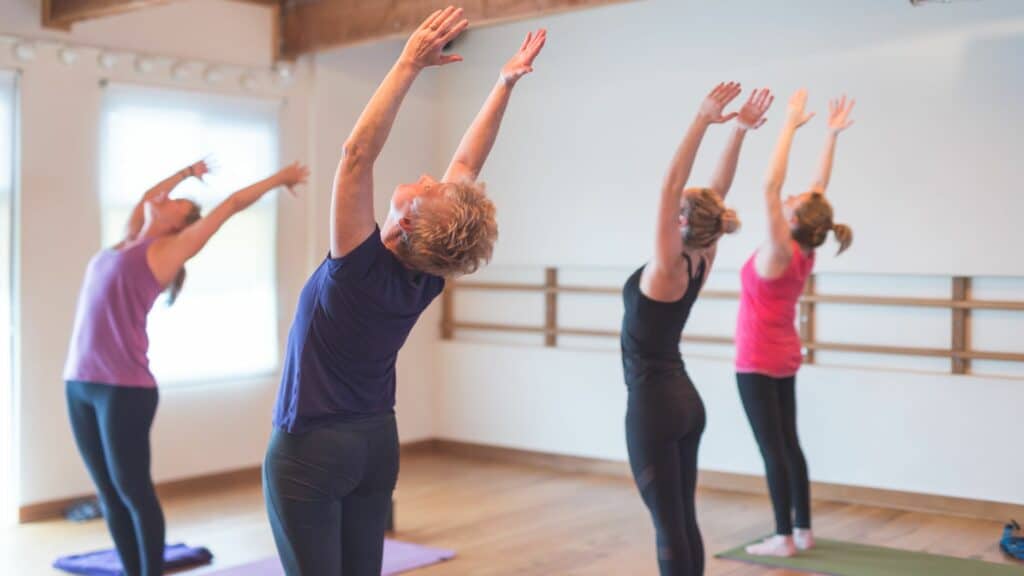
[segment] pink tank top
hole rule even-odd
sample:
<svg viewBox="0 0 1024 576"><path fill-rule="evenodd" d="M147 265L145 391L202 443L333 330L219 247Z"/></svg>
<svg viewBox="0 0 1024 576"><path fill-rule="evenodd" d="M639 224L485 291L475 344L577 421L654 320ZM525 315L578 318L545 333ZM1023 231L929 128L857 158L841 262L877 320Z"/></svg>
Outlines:
<svg viewBox="0 0 1024 576"><path fill-rule="evenodd" d="M121 386L156 387L156 382L149 369L148 356L147 316L162 289L147 263L146 253L153 240L148 239L121 250L111 249L101 250L89 263L79 297L74 328L64 372L65 381L83 381Z"/></svg>
<svg viewBox="0 0 1024 576"><path fill-rule="evenodd" d="M803 291L807 278L813 269L815 260L814 252L806 256L797 243L793 242L793 256L788 267L780 277L772 279L763 279L758 275L755 263L756 253L749 258L741 272L741 296L736 332L736 372L741 373L756 373L778 378L783 378L795 375L802 362L802 345L796 325L797 302Z"/></svg>

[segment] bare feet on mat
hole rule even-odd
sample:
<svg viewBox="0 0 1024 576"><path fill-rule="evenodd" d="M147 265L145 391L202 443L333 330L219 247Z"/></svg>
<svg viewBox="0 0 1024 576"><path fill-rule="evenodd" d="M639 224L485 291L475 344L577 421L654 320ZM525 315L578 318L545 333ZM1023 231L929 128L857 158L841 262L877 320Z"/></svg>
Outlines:
<svg viewBox="0 0 1024 576"><path fill-rule="evenodd" d="M759 556L765 556L788 557L793 556L798 552L792 536L774 535L758 543L746 547L745 549L748 554Z"/></svg>
<svg viewBox="0 0 1024 576"><path fill-rule="evenodd" d="M801 551L812 549L815 545L815 541L811 529L800 529L798 528L794 530L793 537L794 543L797 549Z"/></svg>

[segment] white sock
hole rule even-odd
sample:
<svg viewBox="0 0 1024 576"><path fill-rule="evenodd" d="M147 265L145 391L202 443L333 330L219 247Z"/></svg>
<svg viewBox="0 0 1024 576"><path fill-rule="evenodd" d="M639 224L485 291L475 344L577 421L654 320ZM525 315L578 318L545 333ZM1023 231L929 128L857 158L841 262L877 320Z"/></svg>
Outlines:
<svg viewBox="0 0 1024 576"><path fill-rule="evenodd" d="M794 530L793 536L794 544L798 550L808 550L814 547L815 543L812 531L809 529L798 529L800 528Z"/></svg>

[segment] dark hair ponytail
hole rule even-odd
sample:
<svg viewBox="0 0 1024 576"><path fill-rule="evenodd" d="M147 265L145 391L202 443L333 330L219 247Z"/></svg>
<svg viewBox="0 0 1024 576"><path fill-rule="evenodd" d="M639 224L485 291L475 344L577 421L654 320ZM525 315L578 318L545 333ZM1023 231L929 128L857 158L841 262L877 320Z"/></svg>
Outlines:
<svg viewBox="0 0 1024 576"><path fill-rule="evenodd" d="M186 270L183 265L176 275L174 279L168 286L166 290L168 298L167 305L170 306L175 303L181 291L186 278ZM192 209L186 217L185 226L189 226L197 221L201 218L201 207L196 203L192 201Z"/></svg>
<svg viewBox="0 0 1024 576"><path fill-rule="evenodd" d="M184 265L178 272L174 279L166 290L168 298L167 305L170 306L174 304L177 298L180 293L186 278L186 270Z"/></svg>

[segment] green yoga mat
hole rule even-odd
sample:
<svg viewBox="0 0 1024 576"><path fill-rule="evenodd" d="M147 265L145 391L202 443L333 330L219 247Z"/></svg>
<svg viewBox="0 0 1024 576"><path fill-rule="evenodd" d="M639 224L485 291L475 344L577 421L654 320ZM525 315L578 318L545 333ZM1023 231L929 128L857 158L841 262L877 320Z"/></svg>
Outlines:
<svg viewBox="0 0 1024 576"><path fill-rule="evenodd" d="M716 555L717 558L729 559L766 566L834 576L1024 576L1024 564L1016 565L997 564L993 563L904 550L821 539L817 539L815 548L794 557L784 558L753 556L744 551L745 545Z"/></svg>

